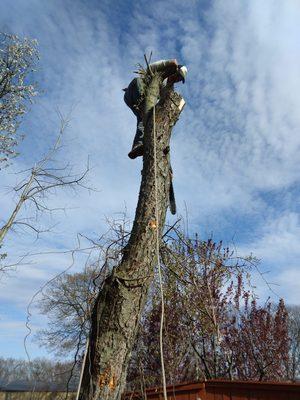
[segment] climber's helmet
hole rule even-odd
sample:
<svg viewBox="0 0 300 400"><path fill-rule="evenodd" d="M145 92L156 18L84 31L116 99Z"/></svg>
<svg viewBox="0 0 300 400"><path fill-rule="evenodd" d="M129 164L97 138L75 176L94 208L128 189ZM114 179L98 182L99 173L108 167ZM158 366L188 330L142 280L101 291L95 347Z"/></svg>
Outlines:
<svg viewBox="0 0 300 400"><path fill-rule="evenodd" d="M183 65L178 65L178 71L182 78L182 82L185 83L185 81L187 74L187 67Z"/></svg>

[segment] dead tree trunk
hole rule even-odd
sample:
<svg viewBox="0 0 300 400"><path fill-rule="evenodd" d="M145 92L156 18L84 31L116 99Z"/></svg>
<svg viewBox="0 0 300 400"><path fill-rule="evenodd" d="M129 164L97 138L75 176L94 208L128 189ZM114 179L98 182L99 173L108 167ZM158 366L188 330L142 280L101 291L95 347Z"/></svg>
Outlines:
<svg viewBox="0 0 300 400"><path fill-rule="evenodd" d="M172 128L176 122L184 105L184 99L170 88L164 91L159 102L156 107L156 140L157 162L157 192L159 223L155 220L155 184L153 118L151 113L146 124L144 142L145 152L143 162L142 179L134 223L130 239L125 249L121 263L106 280L102 289L97 298L92 315L90 341L79 397L80 400L97 400L101 399L114 400L120 399L126 380L127 368L137 331L140 318L147 296L148 290L153 278L155 265L157 261L156 252L156 228L161 236L164 226L168 202L170 178L170 162L168 149ZM148 89L145 107L147 112L147 101L151 102L159 97L161 78L155 74Z"/></svg>

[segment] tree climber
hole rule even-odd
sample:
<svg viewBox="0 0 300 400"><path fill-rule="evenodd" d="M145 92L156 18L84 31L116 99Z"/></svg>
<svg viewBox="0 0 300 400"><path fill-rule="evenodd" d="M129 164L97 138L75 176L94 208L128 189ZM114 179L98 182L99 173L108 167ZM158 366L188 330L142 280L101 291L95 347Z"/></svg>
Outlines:
<svg viewBox="0 0 300 400"><path fill-rule="evenodd" d="M132 159L143 155L144 150L143 146L144 128L142 109L142 105L145 93L145 84L143 76L139 76L131 81L128 87L125 89L124 100L128 107L130 108L137 118L137 126L132 148L128 155ZM187 73L187 69L185 66L178 64L176 59L171 60L160 60L149 65L149 67L153 73L157 72L161 74L163 79L163 86L170 86L177 82L182 81L184 84Z"/></svg>

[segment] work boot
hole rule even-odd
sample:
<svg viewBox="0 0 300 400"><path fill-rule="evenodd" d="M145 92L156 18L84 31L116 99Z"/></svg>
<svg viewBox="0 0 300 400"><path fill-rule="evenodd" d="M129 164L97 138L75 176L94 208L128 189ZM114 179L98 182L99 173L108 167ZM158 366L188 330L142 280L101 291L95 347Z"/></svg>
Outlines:
<svg viewBox="0 0 300 400"><path fill-rule="evenodd" d="M129 153L128 156L129 158L134 159L140 156L143 156L144 152L144 147L142 143L138 143L140 144L135 145Z"/></svg>

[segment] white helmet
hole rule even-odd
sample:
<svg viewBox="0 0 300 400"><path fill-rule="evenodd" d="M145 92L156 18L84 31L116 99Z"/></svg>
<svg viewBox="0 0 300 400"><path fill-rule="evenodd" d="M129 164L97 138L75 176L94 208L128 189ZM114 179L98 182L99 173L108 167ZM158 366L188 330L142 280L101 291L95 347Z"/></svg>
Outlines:
<svg viewBox="0 0 300 400"><path fill-rule="evenodd" d="M187 67L183 65L178 65L180 76L181 74L183 83L185 83L185 81L187 74Z"/></svg>

